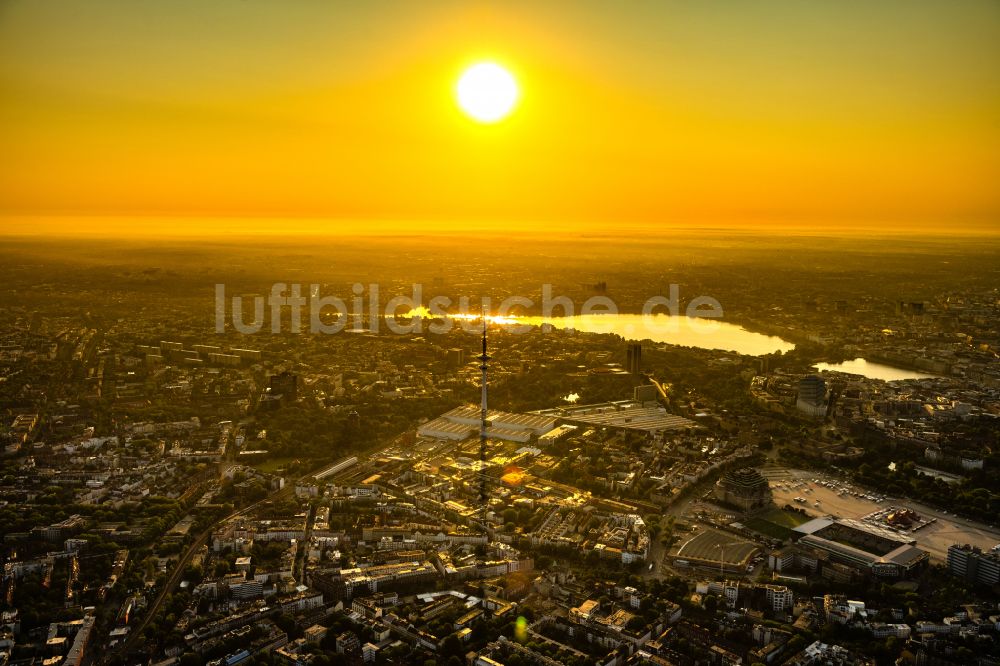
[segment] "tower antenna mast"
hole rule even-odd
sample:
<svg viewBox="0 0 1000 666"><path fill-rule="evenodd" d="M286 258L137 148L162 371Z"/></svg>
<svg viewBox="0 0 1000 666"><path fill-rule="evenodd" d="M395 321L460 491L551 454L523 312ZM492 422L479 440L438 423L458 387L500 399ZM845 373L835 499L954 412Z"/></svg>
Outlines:
<svg viewBox="0 0 1000 666"><path fill-rule="evenodd" d="M480 443L480 487L479 491L482 508L482 521L485 538L488 544L490 539L487 521L489 499L486 474L487 430L489 424L487 416L488 412L487 402L488 394L488 362L490 358L487 352L487 317L485 307L482 311L482 353L477 357L480 362L481 376L481 400Z"/></svg>

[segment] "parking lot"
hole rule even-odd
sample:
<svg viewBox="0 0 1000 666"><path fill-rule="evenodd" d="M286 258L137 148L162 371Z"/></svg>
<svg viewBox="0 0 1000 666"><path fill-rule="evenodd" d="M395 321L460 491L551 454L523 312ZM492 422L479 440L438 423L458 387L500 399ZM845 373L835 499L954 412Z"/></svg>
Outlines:
<svg viewBox="0 0 1000 666"><path fill-rule="evenodd" d="M905 499L884 497L876 491L861 488L837 479L809 471L778 468L768 468L762 471L770 482L776 506L788 504L802 509L813 516L833 516L860 520L871 513L891 507L911 509L931 523L914 532L905 529L902 533L917 540L917 545L930 553L933 560L945 561L948 547L955 543L967 543L988 550L1000 542L1000 530L944 513Z"/></svg>

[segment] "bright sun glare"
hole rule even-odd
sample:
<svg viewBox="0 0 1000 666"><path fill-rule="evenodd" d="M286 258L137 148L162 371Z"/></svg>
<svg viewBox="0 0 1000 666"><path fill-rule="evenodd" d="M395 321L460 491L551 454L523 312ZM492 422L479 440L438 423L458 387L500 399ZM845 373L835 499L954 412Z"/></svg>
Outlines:
<svg viewBox="0 0 1000 666"><path fill-rule="evenodd" d="M494 63L487 62L474 65L465 70L457 84L457 102L464 112L479 122L492 123L501 120L511 112L517 101L519 93L515 79L506 69Z"/></svg>

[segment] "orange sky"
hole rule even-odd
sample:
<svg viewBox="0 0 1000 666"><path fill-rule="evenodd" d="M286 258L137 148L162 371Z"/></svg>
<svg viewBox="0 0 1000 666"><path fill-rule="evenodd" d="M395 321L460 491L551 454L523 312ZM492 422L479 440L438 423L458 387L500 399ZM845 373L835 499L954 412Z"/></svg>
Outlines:
<svg viewBox="0 0 1000 666"><path fill-rule="evenodd" d="M1000 4L994 2L696 3L367 3L174 0L168 3L98 0L7 0L0 9L0 213L20 219L38 214L319 217L337 219L431 220L442 226L475 222L592 224L719 222L996 225L1000 203ZM457 111L452 89L464 66L482 59L498 60L517 76L523 94L514 116L494 125L478 125Z"/></svg>

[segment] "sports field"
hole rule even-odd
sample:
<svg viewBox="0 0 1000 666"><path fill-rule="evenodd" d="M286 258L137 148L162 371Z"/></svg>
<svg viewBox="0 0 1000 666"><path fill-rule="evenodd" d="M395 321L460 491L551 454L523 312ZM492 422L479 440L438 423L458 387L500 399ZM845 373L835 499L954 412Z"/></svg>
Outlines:
<svg viewBox="0 0 1000 666"><path fill-rule="evenodd" d="M299 462L298 459L291 457L276 457L253 464L253 467L262 472L267 473L274 473L278 470L285 468L293 463Z"/></svg>
<svg viewBox="0 0 1000 666"><path fill-rule="evenodd" d="M788 528L793 528L810 520L810 516L778 508L774 508L758 515L757 517L769 522Z"/></svg>
<svg viewBox="0 0 1000 666"><path fill-rule="evenodd" d="M761 514L743 520L742 523L747 527L759 533L784 541L792 536L792 528L809 520L807 516L778 508L774 508Z"/></svg>

